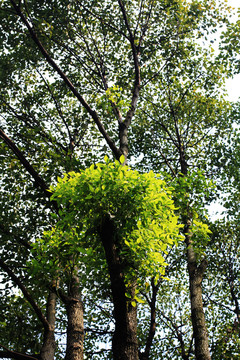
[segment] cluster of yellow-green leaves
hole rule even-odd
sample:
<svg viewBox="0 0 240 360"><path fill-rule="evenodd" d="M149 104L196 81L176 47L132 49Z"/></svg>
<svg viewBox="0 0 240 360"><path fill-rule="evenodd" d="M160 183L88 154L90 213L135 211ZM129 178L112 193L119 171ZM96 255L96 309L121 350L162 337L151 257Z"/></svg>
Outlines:
<svg viewBox="0 0 240 360"><path fill-rule="evenodd" d="M155 276L157 278L164 273L165 259L168 249L182 239L179 230L178 218L175 214L175 209L171 194L171 190L161 178L161 174L155 174L151 171L143 174L126 166L122 166L123 158L112 163L105 156L105 163L99 163L77 173L73 172L66 174L63 178L59 178L56 186L51 187L52 199L56 201L61 209L59 214L60 218L56 224L51 230L44 233L44 237L40 241L43 252L55 249L59 259L66 264L66 258L71 259L75 258L80 263L84 263L86 267L91 265L94 257L98 258L105 257L100 239L99 232L103 220L106 215L110 217L114 223L117 245L119 250L122 263L126 265L125 269L126 279L135 277L135 279Z"/></svg>

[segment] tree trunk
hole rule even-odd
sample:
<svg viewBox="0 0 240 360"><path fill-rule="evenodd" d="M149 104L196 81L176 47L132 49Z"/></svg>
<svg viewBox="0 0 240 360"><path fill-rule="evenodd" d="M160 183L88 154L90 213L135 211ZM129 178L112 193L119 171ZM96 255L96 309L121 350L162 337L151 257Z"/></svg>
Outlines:
<svg viewBox="0 0 240 360"><path fill-rule="evenodd" d="M189 276L190 299L191 303L191 315L193 330L193 334L195 345L195 354L196 360L211 360L210 352L209 349L208 334L205 321L205 317L203 308L202 295L202 286L203 276L207 266L207 262L205 258L198 266L197 262L196 255L192 242L191 224L192 220L190 215L186 214L184 225L185 241L187 249L187 265ZM188 165L187 165L185 152L183 145L180 148L180 155L181 171L183 176L187 176L188 172ZM179 144L182 142L180 140Z"/></svg>
<svg viewBox="0 0 240 360"><path fill-rule="evenodd" d="M137 307L132 306L131 302L125 295L127 291L132 293L133 296L135 289L135 284L132 284L131 288L127 290L125 285L123 267L119 255L117 247L113 221L111 219L109 215L103 222L100 234L106 257L110 277L112 294L114 308L115 328L112 342L113 360L139 360L138 353L137 328Z"/></svg>
<svg viewBox="0 0 240 360"><path fill-rule="evenodd" d="M56 347L54 330L50 331L49 331L44 334L44 340L42 348L41 347L40 358L42 360L54 360L55 350Z"/></svg>
<svg viewBox="0 0 240 360"><path fill-rule="evenodd" d="M190 291L191 309L191 316L192 320L193 330L195 345L195 352L196 360L211 360L209 349L208 336L203 308L202 295L202 282L204 273L206 269L207 263L205 259L197 266L196 255L191 241L191 237L189 234L189 231L190 224L189 221L185 229L186 234L185 236L185 240L187 247L187 259L189 278Z"/></svg>
<svg viewBox="0 0 240 360"><path fill-rule="evenodd" d="M55 328L55 323L56 317L55 319L56 309L56 300L57 296L54 292L50 291L47 302L47 320L49 323L49 329L45 330L44 337L43 345L40 352L40 359L43 360L54 360L55 351L56 347L55 336L54 332Z"/></svg>
<svg viewBox="0 0 240 360"><path fill-rule="evenodd" d="M66 306L68 322L67 329L67 344L66 355L65 360L83 360L83 346L84 336L83 313L83 306L80 294L79 287L79 280L77 275L73 274L72 277L71 283L69 287L69 291L68 296L65 302Z"/></svg>

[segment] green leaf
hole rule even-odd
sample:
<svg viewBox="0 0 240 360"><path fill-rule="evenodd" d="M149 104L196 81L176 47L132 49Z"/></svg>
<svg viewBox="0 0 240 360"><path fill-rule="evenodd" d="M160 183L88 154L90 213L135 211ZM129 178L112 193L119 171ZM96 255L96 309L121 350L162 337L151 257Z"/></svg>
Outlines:
<svg viewBox="0 0 240 360"><path fill-rule="evenodd" d="M125 160L125 156L123 155L121 155L119 159L120 164L124 164Z"/></svg>

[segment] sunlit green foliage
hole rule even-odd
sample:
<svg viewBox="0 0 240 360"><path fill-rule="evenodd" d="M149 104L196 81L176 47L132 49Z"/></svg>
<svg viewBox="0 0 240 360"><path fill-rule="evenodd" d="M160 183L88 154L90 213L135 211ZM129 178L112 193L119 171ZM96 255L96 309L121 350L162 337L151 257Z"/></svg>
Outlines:
<svg viewBox="0 0 240 360"><path fill-rule="evenodd" d="M164 273L165 261L164 256L172 246L177 244L181 237L179 230L178 217L174 214L175 208L171 195L171 189L167 187L160 174L148 173L142 174L116 161L112 163L106 158L106 164L99 163L78 173L72 172L58 179L58 184L50 189L54 192L51 199L56 200L61 209L59 213L61 218L53 229L44 233L44 237L35 244L39 253L47 257L45 267L53 265L49 259L48 253L55 253L54 258L61 263L69 264L70 258L74 263L81 262L87 267L92 266L92 261L101 262L104 257L99 234L102 222L107 215L114 221L116 243L120 250L121 261L127 269L126 274L127 281L137 277L141 283L148 277L154 276L157 282L160 275Z"/></svg>

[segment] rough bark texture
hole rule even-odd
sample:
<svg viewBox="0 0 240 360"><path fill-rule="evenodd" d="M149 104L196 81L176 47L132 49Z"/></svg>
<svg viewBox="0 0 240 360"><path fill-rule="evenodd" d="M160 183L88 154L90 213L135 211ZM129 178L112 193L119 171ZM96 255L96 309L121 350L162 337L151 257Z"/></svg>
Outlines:
<svg viewBox="0 0 240 360"><path fill-rule="evenodd" d="M56 346L55 339L54 330L53 330L46 332L44 335L44 342L41 350L40 357L41 360L53 360L54 358L55 350Z"/></svg>
<svg viewBox="0 0 240 360"><path fill-rule="evenodd" d="M208 336L203 308L202 295L202 282L205 269L207 265L207 261L203 260L199 266L197 265L195 252L191 243L191 237L187 234L185 238L187 247L187 256L189 279L190 292L191 308L191 314L193 329L195 344L195 352L196 360L211 360L209 349ZM189 223L187 229L186 234L189 230Z"/></svg>
<svg viewBox="0 0 240 360"><path fill-rule="evenodd" d="M137 308L133 307L125 295L126 291L124 280L124 275L121 261L119 257L114 230L114 225L109 215L103 222L100 234L105 253L109 271L114 308L115 328L112 345L113 356L114 360L139 360L138 353L137 328ZM131 290L134 291L134 283Z"/></svg>
<svg viewBox="0 0 240 360"><path fill-rule="evenodd" d="M67 344L66 355L65 360L83 360L83 349L84 335L83 312L83 306L80 294L79 287L79 280L77 275L73 275L71 283L69 287L69 291L66 303L65 301L66 307L68 320L67 331Z"/></svg>
<svg viewBox="0 0 240 360"><path fill-rule="evenodd" d="M40 354L40 359L43 360L54 360L55 351L56 347L55 336L54 332L55 328L55 323L56 317L55 319L56 309L56 299L57 297L55 293L51 291L49 294L47 304L47 319L49 324L49 328L46 332L46 329L44 335L44 340L42 348Z"/></svg>

